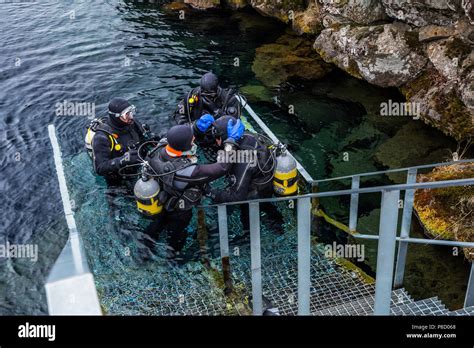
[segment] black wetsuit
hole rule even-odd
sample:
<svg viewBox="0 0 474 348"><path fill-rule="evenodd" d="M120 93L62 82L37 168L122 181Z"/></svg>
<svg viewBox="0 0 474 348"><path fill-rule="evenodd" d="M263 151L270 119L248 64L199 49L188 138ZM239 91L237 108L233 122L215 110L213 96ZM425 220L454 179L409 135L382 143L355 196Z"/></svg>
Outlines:
<svg viewBox="0 0 474 348"><path fill-rule="evenodd" d="M174 120L178 124L182 124L191 123L205 114L211 114L216 119L224 115L229 115L239 119L240 115L240 104L233 89L228 89L218 88L217 96L214 102L201 94L201 87L196 87L189 92L179 104L173 115ZM189 99L194 96L198 99L193 103L189 103Z"/></svg>
<svg viewBox="0 0 474 348"><path fill-rule="evenodd" d="M153 240L157 239L161 231L166 230L168 243L174 252L179 251L183 248L186 240L186 229L192 217L192 208L198 204L204 190L204 185L223 176L228 173L232 165L228 163L220 163L202 164L192 163L181 157L173 157L169 155L164 146L151 155L149 162L153 169L157 172L161 172L160 167L163 163L174 162L180 162L175 170L181 168L174 173L162 178L164 191L168 193L164 205L164 211L155 217L153 222L149 227L146 232ZM185 199L190 191L196 200L192 202ZM152 249L154 243L144 242Z"/></svg>
<svg viewBox="0 0 474 348"><path fill-rule="evenodd" d="M250 133L245 133L238 143L239 150L257 151L258 165L255 161L253 165L249 162L235 163L229 173L232 182L231 186L224 190L213 190L216 203L243 201L248 200L262 198L270 198L273 194L273 185L272 181L273 175L273 169L276 164L271 156L270 151L266 146L259 142L254 134ZM269 203L262 203L260 209L275 219L281 218L281 215L273 204ZM241 206L243 229L249 230L249 207L247 203Z"/></svg>
<svg viewBox="0 0 474 348"><path fill-rule="evenodd" d="M134 146L140 142L144 141L144 133L142 125L136 121L131 125L124 125L119 121L112 117L108 117L95 133L92 143L93 155L93 163L96 173L104 177L109 185L118 185L122 181L118 171L123 167L125 161L121 161L124 157L129 148ZM116 144L120 144L118 150Z"/></svg>

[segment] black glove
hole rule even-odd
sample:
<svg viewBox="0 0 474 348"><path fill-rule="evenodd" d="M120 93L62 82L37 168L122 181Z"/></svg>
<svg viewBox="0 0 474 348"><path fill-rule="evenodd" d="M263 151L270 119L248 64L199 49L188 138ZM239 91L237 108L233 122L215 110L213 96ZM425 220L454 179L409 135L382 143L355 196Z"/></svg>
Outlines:
<svg viewBox="0 0 474 348"><path fill-rule="evenodd" d="M119 163L119 167L122 168L128 165L131 165L136 164L140 162L140 160L138 156L138 152L136 149L132 149L128 151L121 157L120 158Z"/></svg>

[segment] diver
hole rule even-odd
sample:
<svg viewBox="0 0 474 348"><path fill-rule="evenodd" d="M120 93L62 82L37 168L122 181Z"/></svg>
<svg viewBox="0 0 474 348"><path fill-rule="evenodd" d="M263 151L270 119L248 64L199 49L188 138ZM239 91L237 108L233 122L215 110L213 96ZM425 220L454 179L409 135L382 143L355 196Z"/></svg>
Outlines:
<svg viewBox="0 0 474 348"><path fill-rule="evenodd" d="M234 164L228 175L230 179L231 184L226 190L218 189L212 189L209 195L215 203L233 202L272 197L273 193L273 182L275 170L277 166L276 149L271 141L262 135L246 131L241 138L236 141L230 141L234 146L236 150L234 154ZM228 139L229 135L226 124L230 122L235 122L235 118L231 116L224 116L214 122L212 126L212 131L217 145L222 147L224 144L229 143ZM261 203L261 210L275 221L282 220L281 214L272 203ZM249 208L247 204L241 206L243 230L249 230ZM218 162L225 162L232 158L226 153L220 152L218 156Z"/></svg>
<svg viewBox="0 0 474 348"><path fill-rule="evenodd" d="M116 97L112 99L108 105L108 116L98 119L92 121L87 131L86 140L86 147L92 158L95 172L99 175L105 178L109 186L119 185L122 180L121 174L124 170L133 171L133 166L139 165L138 145L150 138L150 129L144 124L142 124L135 119L136 108L125 99Z"/></svg>
<svg viewBox="0 0 474 348"><path fill-rule="evenodd" d="M230 115L240 119L240 103L237 97L237 91L231 88L220 88L218 78L213 72L208 72L201 77L199 86L189 91L183 100L179 103L177 108L173 115L174 119L177 124L182 124L191 123L197 120L204 114L210 114L216 119L224 115Z"/></svg>
<svg viewBox="0 0 474 348"><path fill-rule="evenodd" d="M195 137L192 125L178 125L171 128L164 139L152 150L146 158L147 164L150 168L148 175L153 178L158 178L161 183L161 191L157 197L164 210L156 215L145 232L152 238L144 241L153 253L154 243L161 231L167 231L168 257L179 261L181 252L186 240L186 229L192 217L192 208L200 203L202 196L208 192L208 183L221 177L228 173L232 166L230 163L197 164ZM236 144L242 136L245 128L242 122L234 118L227 120L226 127L225 151L233 151ZM200 129L209 128L211 124L209 117L199 121Z"/></svg>

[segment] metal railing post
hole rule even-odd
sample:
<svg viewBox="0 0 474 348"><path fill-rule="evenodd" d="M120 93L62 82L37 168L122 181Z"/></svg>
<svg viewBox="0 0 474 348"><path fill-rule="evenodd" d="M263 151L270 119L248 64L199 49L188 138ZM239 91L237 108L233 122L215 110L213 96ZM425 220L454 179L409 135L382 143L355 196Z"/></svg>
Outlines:
<svg viewBox="0 0 474 348"><path fill-rule="evenodd" d="M400 238L403 239L409 238L410 233L411 223L414 201L414 196L415 190L406 190L405 194ZM404 273L405 269L408 246L408 242L404 241L400 241L398 249L394 282L394 287L398 288L403 285ZM407 184L411 184L416 183L417 169L413 168L408 170L407 177Z"/></svg>
<svg viewBox="0 0 474 348"><path fill-rule="evenodd" d="M224 293L227 295L232 292L232 283L230 267L229 252L228 232L227 217L227 209L225 205L219 205L218 208L218 221L219 229L220 251L222 264L224 283Z"/></svg>
<svg viewBox="0 0 474 348"><path fill-rule="evenodd" d="M350 232L355 232L357 227L358 210L359 194L357 193L353 193L355 194L351 194L350 207L349 229ZM360 186L360 176L357 176L357 175L352 177L351 189L358 189Z"/></svg>
<svg viewBox="0 0 474 348"><path fill-rule="evenodd" d="M305 198L298 198L297 209L297 224L298 246L298 315L310 315L310 268L311 246L311 206L310 197Z"/></svg>
<svg viewBox="0 0 474 348"><path fill-rule="evenodd" d="M392 289L394 260L396 243L396 234L398 218L398 203L400 191L395 190L393 191L383 191L382 195L381 212L381 216L379 228L379 237L377 257L376 274L375 299L374 315L390 315L391 293Z"/></svg>
<svg viewBox="0 0 474 348"><path fill-rule="evenodd" d="M467 307L474 306L474 262L471 262L471 267L469 279L468 284L466 291L464 306L465 308Z"/></svg>
<svg viewBox="0 0 474 348"><path fill-rule="evenodd" d="M260 217L259 202L255 203L249 203L249 213L251 256L251 273L252 283L253 315L263 315L262 283L261 268L261 255L260 232Z"/></svg>

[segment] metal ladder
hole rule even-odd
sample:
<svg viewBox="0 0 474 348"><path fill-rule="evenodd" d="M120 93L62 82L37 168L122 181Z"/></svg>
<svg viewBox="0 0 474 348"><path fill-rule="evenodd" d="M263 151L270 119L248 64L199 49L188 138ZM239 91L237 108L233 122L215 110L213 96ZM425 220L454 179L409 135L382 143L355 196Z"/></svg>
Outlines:
<svg viewBox="0 0 474 348"><path fill-rule="evenodd" d="M456 162L442 163L370 173L358 174L350 176L310 182L314 185L324 181L352 178L352 189L334 191L320 192L288 197L262 199L203 206L203 208L217 207L219 227L221 258L228 258L229 254L226 206L245 204L249 205L250 217L251 268L252 278L253 315L259 315L263 314L261 252L260 237L260 216L259 209L260 203L290 201L297 200L298 280L298 315L310 315L310 295L311 215L312 209L311 200L316 198L347 196L351 196L350 215L350 228L354 237L362 239L378 239L378 248L375 295L374 315L389 315L391 294L394 285L398 287L402 284L406 260L407 248L408 243L417 243L464 247L474 247L474 242L464 242L445 240L434 240L409 237L415 190L474 185L474 178L432 182L416 183L416 173L418 169L458 163L474 162L474 160L465 160ZM379 232L377 236L356 233L358 200L360 194L373 193L380 192L382 196L381 203L381 216L379 226ZM407 183L403 184L363 188L359 187L360 177L398 171L407 171L408 175ZM465 299L464 307L474 306L474 268L471 262L471 271ZM400 237L397 236L400 191L406 191ZM395 278L393 272L397 241L400 245L396 265Z"/></svg>

